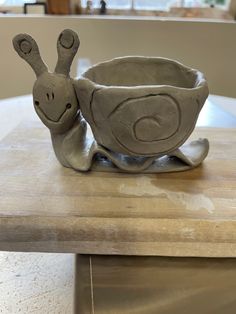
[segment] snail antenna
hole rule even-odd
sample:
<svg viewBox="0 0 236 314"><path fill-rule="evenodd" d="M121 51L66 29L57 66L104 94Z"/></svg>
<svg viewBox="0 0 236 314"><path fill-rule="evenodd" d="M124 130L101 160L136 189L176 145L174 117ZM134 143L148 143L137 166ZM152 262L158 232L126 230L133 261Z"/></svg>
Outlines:
<svg viewBox="0 0 236 314"><path fill-rule="evenodd" d="M62 32L58 37L57 44L58 60L55 69L55 73L62 74L69 76L70 70L71 65L75 55L79 47L80 43L78 35L73 31L69 29L67 29L63 31Z"/></svg>
<svg viewBox="0 0 236 314"><path fill-rule="evenodd" d="M37 77L38 77L43 73L48 71L47 67L41 58L38 46L34 39L29 35L27 34L17 34L13 39L13 44L14 48L20 57L24 59L31 67L34 71Z"/></svg>

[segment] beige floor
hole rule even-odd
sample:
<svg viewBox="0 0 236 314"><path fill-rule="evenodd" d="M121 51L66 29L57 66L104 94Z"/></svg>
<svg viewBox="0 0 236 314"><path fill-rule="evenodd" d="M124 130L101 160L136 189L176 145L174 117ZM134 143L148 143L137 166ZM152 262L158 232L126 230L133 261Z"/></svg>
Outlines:
<svg viewBox="0 0 236 314"><path fill-rule="evenodd" d="M37 314L49 313L50 314L58 314L62 313L69 314L73 313L73 268L74 259L72 254L51 254L29 253L16 253L0 252L0 314L15 314L19 313L24 314L32 313ZM6 100L0 101L0 114L1 118L0 133L0 139L4 137L16 123L20 123L21 120L30 113L34 115L33 108L30 108L22 102L25 98L18 98L19 107L14 109L14 119L9 119L7 112L4 108L12 105L12 100ZM209 100L217 105L222 109L229 113L236 115L236 100L225 100L214 95ZM207 120L203 114L199 125L203 125Z"/></svg>
<svg viewBox="0 0 236 314"><path fill-rule="evenodd" d="M73 254L55 254L0 252L0 314L15 314L19 313L24 314L32 313L37 314L47 313L52 314L69 314L73 313L73 284L74 262Z"/></svg>

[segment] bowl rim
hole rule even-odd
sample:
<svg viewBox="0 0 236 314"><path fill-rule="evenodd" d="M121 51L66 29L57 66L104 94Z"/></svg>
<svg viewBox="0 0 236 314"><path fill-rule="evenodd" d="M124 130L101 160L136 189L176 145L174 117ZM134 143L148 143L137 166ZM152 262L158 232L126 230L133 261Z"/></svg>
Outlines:
<svg viewBox="0 0 236 314"><path fill-rule="evenodd" d="M163 88L165 87L173 89L190 91L195 90L207 86L207 82L203 73L200 71L185 65L180 62L173 59L166 58L162 57L136 56L125 56L123 57L117 57L112 59L97 63L88 68L80 77L79 79L85 80L91 83L94 87L99 88L113 88L120 89L124 88L126 89L147 88ZM186 72L190 72L195 75L196 79L195 78L195 83L193 87L183 87L167 84L157 84L151 85L153 84L143 85L134 85L130 86L126 85L111 85L101 84L94 81L87 77L92 71L99 67L107 67L109 66L127 62L135 63L142 62L150 62L150 60L154 62L166 63L170 63L178 66L178 67Z"/></svg>

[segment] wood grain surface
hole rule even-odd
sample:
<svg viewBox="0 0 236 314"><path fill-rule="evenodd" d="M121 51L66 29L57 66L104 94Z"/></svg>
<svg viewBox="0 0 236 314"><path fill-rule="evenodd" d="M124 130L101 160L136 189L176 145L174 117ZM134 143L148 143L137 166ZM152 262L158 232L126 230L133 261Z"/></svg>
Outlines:
<svg viewBox="0 0 236 314"><path fill-rule="evenodd" d="M203 165L191 171L171 174L139 175L116 173L104 173L98 172L80 173L62 167L57 161L52 150L49 132L39 121L32 119L24 119L16 128L0 141L0 250L18 251L66 252L97 254L147 255L176 256L236 257L236 129L210 128L197 128L191 138L207 137L211 143L210 153Z"/></svg>

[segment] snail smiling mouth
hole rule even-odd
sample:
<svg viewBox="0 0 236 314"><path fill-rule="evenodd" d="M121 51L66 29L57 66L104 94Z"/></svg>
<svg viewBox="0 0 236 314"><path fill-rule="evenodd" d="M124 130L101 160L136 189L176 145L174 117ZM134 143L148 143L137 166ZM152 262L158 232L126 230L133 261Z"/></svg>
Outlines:
<svg viewBox="0 0 236 314"><path fill-rule="evenodd" d="M68 110L71 109L72 105L71 103L67 103L65 110L64 110L56 120L54 119L49 118L49 116L44 112L40 106L39 100L38 102L37 100L33 103L35 104L36 112L37 110L39 114L43 116L48 120L52 122L56 123L60 122Z"/></svg>

